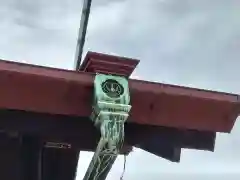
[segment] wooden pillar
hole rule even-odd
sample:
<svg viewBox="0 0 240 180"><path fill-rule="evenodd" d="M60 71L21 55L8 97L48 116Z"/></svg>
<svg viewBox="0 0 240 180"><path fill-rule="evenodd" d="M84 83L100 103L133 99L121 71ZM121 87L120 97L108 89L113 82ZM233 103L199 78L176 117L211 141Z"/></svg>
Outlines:
<svg viewBox="0 0 240 180"><path fill-rule="evenodd" d="M0 132L0 179L3 180L21 180L21 171L20 167L21 165L21 160L20 156L21 144L20 139L17 137L11 137L6 133L2 132L1 134Z"/></svg>
<svg viewBox="0 0 240 180"><path fill-rule="evenodd" d="M42 180L74 180L76 175L77 168L79 155L79 150L73 149L65 149L49 148L45 148L43 149L42 160L42 168L43 166L42 173Z"/></svg>
<svg viewBox="0 0 240 180"><path fill-rule="evenodd" d="M42 166L41 162L42 162L41 158L42 154L42 146L40 141L39 138L34 137L25 135L26 136L22 136L21 141L21 166L22 180L43 180L41 179L42 169L41 171Z"/></svg>

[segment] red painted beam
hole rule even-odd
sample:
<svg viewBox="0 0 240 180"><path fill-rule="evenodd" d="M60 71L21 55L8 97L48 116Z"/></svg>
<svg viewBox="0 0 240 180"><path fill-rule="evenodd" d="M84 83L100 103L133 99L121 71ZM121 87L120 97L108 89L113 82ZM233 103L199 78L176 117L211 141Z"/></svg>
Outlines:
<svg viewBox="0 0 240 180"><path fill-rule="evenodd" d="M239 95L216 92L156 83L136 80L129 80L132 108L129 121L140 124L144 124L179 128L186 129L195 129L207 131L222 132L230 132L234 124L236 119L240 113L240 100ZM4 61L0 61L0 81L1 85L0 92L0 109L12 109L29 111L56 114L72 115L85 117L90 115L91 109L91 102L93 86L94 74L57 69Z"/></svg>
<svg viewBox="0 0 240 180"><path fill-rule="evenodd" d="M123 76L129 78L132 73L138 64L140 60L128 58L110 55L100 53L92 52L88 52L80 68L81 71L86 72L99 73L116 75Z"/></svg>

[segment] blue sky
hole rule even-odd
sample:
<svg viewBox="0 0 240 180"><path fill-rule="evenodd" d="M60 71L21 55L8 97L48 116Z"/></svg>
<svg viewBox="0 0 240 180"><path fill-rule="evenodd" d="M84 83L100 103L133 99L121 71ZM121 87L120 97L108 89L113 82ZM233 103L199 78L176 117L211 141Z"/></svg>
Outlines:
<svg viewBox="0 0 240 180"><path fill-rule="evenodd" d="M93 0L93 6L86 39L85 53L89 50L137 58L141 60L140 64L134 73L137 78L160 82L238 93L240 89L239 71L240 67L240 0L124 0ZM10 0L6 1L0 0L0 58L2 59L67 69L73 69L75 50L80 19L82 2L75 0ZM214 178L223 179L227 176L233 179L240 175L240 147L239 143L240 129L239 121L231 134L219 134L217 138L216 149L214 153L198 151L184 150L180 164L172 163L140 150L136 148L127 159L127 167L124 180L144 180L148 178L152 180L163 178L172 180L181 179ZM91 159L92 153L81 152L77 180L81 179ZM107 180L115 180L120 177L123 166L123 159L121 156L115 164Z"/></svg>

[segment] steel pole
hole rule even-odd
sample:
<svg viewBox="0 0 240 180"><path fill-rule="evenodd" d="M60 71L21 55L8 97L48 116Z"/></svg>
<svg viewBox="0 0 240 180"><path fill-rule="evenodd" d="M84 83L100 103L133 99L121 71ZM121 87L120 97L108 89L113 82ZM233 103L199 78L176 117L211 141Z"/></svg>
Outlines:
<svg viewBox="0 0 240 180"><path fill-rule="evenodd" d="M80 23L80 25L78 37L76 51L75 58L75 62L74 64L76 72L78 70L79 70L81 63L82 56L85 40L86 33L88 24L89 17L91 6L92 0L84 0L83 5L81 18Z"/></svg>

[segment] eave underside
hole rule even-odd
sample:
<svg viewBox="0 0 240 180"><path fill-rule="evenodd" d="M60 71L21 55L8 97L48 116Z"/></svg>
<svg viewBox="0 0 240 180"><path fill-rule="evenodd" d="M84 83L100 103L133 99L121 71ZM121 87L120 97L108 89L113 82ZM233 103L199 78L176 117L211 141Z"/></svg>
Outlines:
<svg viewBox="0 0 240 180"><path fill-rule="evenodd" d="M0 115L1 120L0 123L0 157L0 176L2 180L59 180L74 180L77 167L78 158L80 150L89 151L95 151L96 146L99 138L99 134L89 119L70 116L56 115L33 113L23 111L1 110ZM169 128L139 125L132 123L127 123L125 130L126 136L125 143L125 147L135 146L154 154L174 162L179 162L182 148L198 149L214 151L215 135L217 134L210 132L204 132L189 130L180 130ZM60 149L44 148L44 142L62 142L71 144L71 149Z"/></svg>

